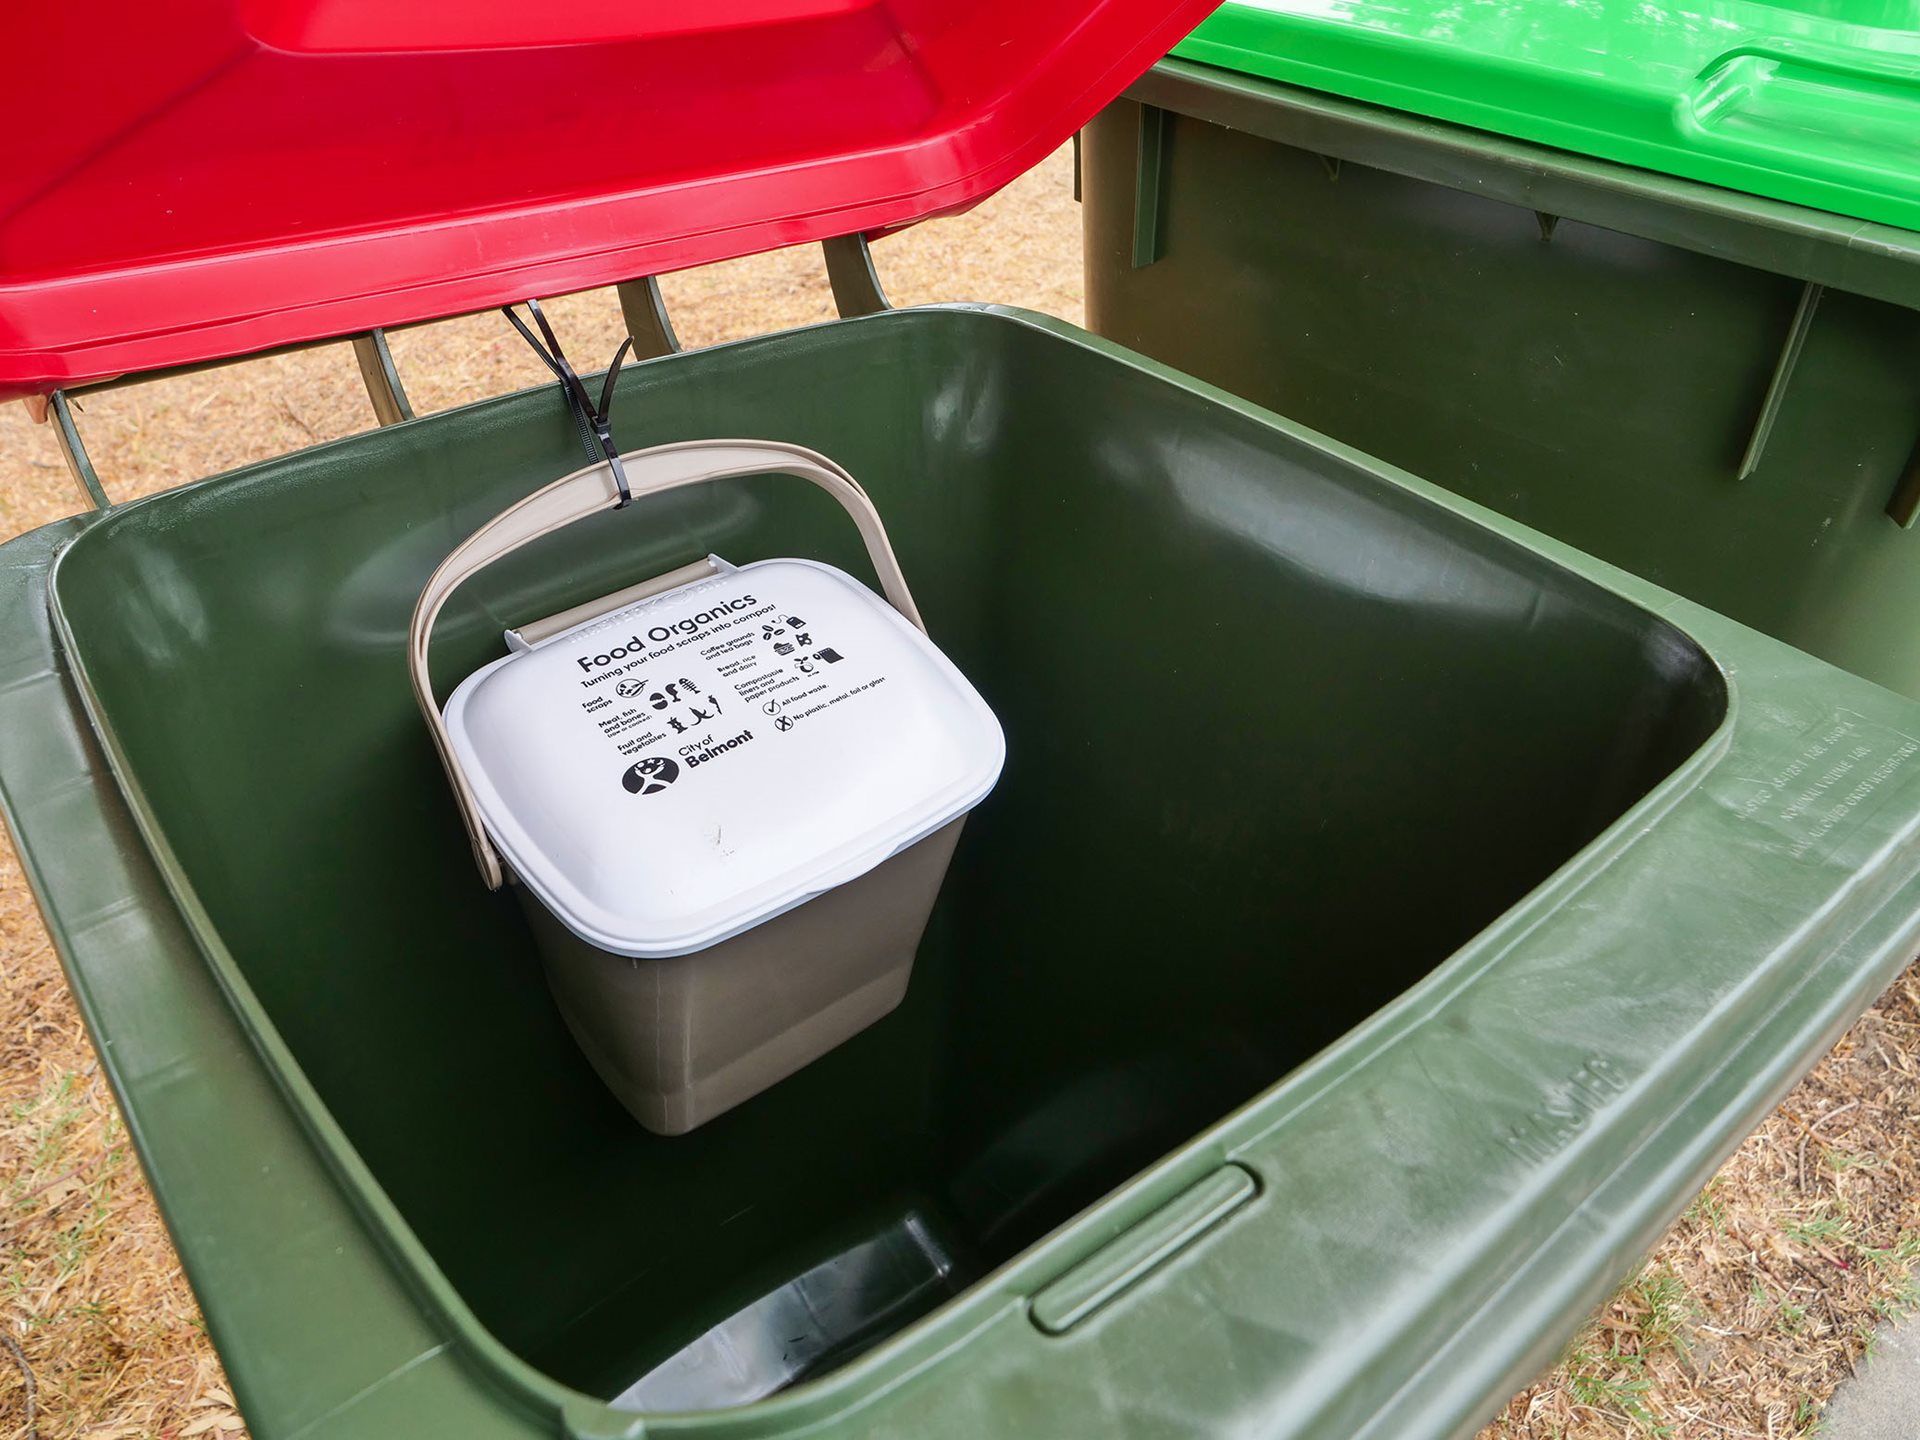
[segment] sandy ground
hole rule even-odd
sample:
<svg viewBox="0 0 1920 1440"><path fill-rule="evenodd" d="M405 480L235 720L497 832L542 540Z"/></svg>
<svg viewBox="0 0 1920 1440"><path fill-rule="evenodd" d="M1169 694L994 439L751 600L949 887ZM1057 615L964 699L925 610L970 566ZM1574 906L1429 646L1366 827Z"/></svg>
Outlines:
<svg viewBox="0 0 1920 1440"><path fill-rule="evenodd" d="M1649 1261L1570 1346L1564 1363L1501 1412L1486 1437L1783 1437L1809 1433L1835 1383L1852 1371L1877 1320L1909 1303L1919 1250L1920 978L1911 969L1715 1179ZM31 1368L38 1433L50 1440L245 1434L9 846L0 835L0 1440L29 1435L29 1389L8 1341ZM111 495L118 501L372 426L348 347L333 346L86 398L80 426ZM877 263L894 302L994 299L1080 320L1082 285L1069 153L1065 151L969 216L927 224L877 246ZM831 299L817 250L773 253L662 280L681 341L692 346L831 318ZM427 412L548 380L522 341L491 313L397 334L392 347L416 411ZM15 405L0 407L0 540L80 508L50 434ZM549 309L569 353L584 370L604 363L624 331L611 293L558 299Z"/></svg>

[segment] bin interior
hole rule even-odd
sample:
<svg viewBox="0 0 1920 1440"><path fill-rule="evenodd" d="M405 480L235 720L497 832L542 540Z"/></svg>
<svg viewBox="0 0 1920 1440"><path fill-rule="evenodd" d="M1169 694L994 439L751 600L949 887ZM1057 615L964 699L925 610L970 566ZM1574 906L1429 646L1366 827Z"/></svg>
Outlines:
<svg viewBox="0 0 1920 1440"><path fill-rule="evenodd" d="M1719 673L1698 646L1652 615L1305 438L1064 330L1000 312L946 309L891 314L653 362L624 375L614 423L625 447L703 435L766 435L813 446L842 460L874 495L933 634L993 705L1009 737L1004 779L968 825L902 1009L787 1082L686 1138L650 1136L600 1086L556 1017L517 906L482 889L408 687L403 645L413 598L446 550L505 503L579 463L571 424L551 391L529 392L302 453L108 515L63 556L53 587L67 642L130 786L205 912L207 945L278 1032L372 1173L482 1324L560 1382L643 1409L731 1404L828 1369L955 1293L1395 999L1561 864L1708 738L1726 708ZM868 574L851 526L812 486L771 477L665 495L554 536L488 572L448 607L435 659L441 690L500 651L499 630L714 550L734 561L796 553Z"/></svg>

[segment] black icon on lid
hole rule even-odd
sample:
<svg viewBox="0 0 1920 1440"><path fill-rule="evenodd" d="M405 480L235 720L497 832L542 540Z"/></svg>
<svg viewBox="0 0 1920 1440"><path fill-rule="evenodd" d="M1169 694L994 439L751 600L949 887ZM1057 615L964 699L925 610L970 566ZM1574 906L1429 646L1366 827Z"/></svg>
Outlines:
<svg viewBox="0 0 1920 1440"><path fill-rule="evenodd" d="M677 762L669 758L656 756L641 760L626 771L622 778L623 787L632 794L644 795L658 793L674 783L679 776L680 768Z"/></svg>

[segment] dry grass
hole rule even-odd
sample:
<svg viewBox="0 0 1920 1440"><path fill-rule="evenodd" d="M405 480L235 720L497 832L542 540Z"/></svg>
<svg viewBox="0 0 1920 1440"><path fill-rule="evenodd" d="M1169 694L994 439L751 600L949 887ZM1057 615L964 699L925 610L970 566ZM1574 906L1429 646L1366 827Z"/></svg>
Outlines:
<svg viewBox="0 0 1920 1440"><path fill-rule="evenodd" d="M1644 1268L1573 1344L1566 1363L1515 1400L1482 1437L1785 1437L1809 1433L1820 1405L1857 1361L1877 1320L1910 1300L1919 1241L1920 975L1911 969L1717 1177ZM48 1440L245 1435L6 838L0 834L0 1332L19 1343L38 1379L39 1433ZM111 494L120 500L367 427L372 423L349 353L338 346L88 398L81 425ZM1080 315L1078 220L1069 197L1070 164L1064 152L979 211L882 242L877 261L895 302L977 298L1019 303L1077 320ZM831 299L816 251L781 252L663 280L681 340L692 346L831 317ZM534 358L496 316L481 316L396 335L394 352L416 408L422 413L547 380ZM49 434L10 405L0 408L0 540L72 511L77 502ZM550 308L569 352L584 369L605 362L622 331L613 299L602 293L561 299ZM26 1436L23 1383L0 1345L0 1440Z"/></svg>
<svg viewBox="0 0 1920 1440"><path fill-rule="evenodd" d="M6 1259L0 1275L0 1322L16 1340L37 1376L41 1436L137 1437L242 1429L194 1304L30 899L11 846L0 842L0 1134L0 1244ZM0 1437L25 1436L22 1389L8 1356L0 1353Z"/></svg>

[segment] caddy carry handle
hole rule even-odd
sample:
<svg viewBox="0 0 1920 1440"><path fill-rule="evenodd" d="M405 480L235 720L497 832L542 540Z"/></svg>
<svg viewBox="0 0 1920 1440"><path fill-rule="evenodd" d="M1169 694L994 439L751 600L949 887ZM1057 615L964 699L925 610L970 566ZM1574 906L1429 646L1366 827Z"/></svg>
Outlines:
<svg viewBox="0 0 1920 1440"><path fill-rule="evenodd" d="M499 889L504 879L502 865L485 829L472 789L454 751L427 672L432 630L447 600L460 585L494 562L536 540L588 516L624 505L610 465L604 462L581 469L546 486L504 510L460 543L431 575L414 609L409 632L409 666L415 696L441 759L470 838L477 865L489 889ZM675 443L628 452L620 457L632 499L714 480L781 473L812 481L839 502L858 527L887 600L912 624L925 631L879 516L863 489L844 468L819 453L782 442L744 439L717 439Z"/></svg>

